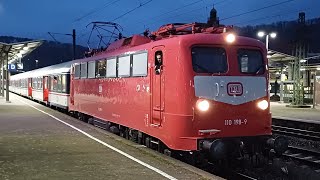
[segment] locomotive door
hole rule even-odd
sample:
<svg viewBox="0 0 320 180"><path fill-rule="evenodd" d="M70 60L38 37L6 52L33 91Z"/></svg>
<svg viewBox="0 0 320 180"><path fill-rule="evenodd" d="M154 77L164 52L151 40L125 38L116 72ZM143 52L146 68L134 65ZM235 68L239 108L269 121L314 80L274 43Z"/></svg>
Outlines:
<svg viewBox="0 0 320 180"><path fill-rule="evenodd" d="M48 87L48 76L44 76L43 79L43 101L48 101L48 96L49 92Z"/></svg>
<svg viewBox="0 0 320 180"><path fill-rule="evenodd" d="M28 96L32 97L32 78L28 78L28 86L27 84L28 88Z"/></svg>
<svg viewBox="0 0 320 180"><path fill-rule="evenodd" d="M152 59L153 67L151 75L152 87L152 105L151 110L152 114L151 123L152 126L161 126L162 118L163 120L164 104L164 59L165 55L163 50L165 46L158 46L153 48L152 55Z"/></svg>

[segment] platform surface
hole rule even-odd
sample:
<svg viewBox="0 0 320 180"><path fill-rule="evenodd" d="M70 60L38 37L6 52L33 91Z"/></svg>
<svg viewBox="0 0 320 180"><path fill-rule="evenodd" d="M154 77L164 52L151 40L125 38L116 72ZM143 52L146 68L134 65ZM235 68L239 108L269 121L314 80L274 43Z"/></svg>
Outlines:
<svg viewBox="0 0 320 180"><path fill-rule="evenodd" d="M16 95L10 93L11 103L6 103L5 99L0 96L0 179L91 179L137 179L141 180L146 179L150 180L165 179L223 179L215 176L174 159L166 156L93 126L80 121L62 113Z"/></svg>
<svg viewBox="0 0 320 180"><path fill-rule="evenodd" d="M319 121L320 124L320 111L319 107L315 108L306 108L298 108L286 107L287 103L271 102L270 103L271 111L273 119L274 118L284 119L301 120L306 120Z"/></svg>

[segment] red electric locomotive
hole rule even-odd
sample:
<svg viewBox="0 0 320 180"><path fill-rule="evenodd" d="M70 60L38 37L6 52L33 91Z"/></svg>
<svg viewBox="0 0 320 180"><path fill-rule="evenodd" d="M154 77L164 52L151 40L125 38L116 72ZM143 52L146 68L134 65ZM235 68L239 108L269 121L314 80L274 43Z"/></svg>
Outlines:
<svg viewBox="0 0 320 180"><path fill-rule="evenodd" d="M135 140L149 147L156 147L162 151L204 152L212 159L222 159L242 148L249 150L256 149L262 150L274 148L276 152L281 153L285 151L288 144L284 138L272 139L271 134L271 115L269 106L268 75L268 63L264 44L255 39L237 36L232 33L230 27L209 27L205 24L197 23L190 24L171 24L163 26L157 31L148 36L135 35L131 37L121 39L111 44L105 51L88 58L76 60L71 63L70 77L67 82L70 94L68 100L68 110L82 119L109 129L113 132ZM53 75L47 74L45 76L51 77Z"/></svg>
<svg viewBox="0 0 320 180"><path fill-rule="evenodd" d="M79 112L82 118L94 117L94 122L101 126L105 125L113 131L122 133L144 143L148 146L152 145L167 147L172 150L191 151L204 151L209 152L211 158L218 159L225 157L234 150L241 146L245 147L269 145L280 153L284 151L287 144L281 137L275 140L271 138L271 115L269 107L268 76L268 63L264 44L254 39L237 36L229 32L230 27L208 27L204 24L194 23L192 24L172 24L164 26L149 37L137 35L117 41L110 45L107 50L93 57L74 61L71 72L70 95L69 111Z"/></svg>

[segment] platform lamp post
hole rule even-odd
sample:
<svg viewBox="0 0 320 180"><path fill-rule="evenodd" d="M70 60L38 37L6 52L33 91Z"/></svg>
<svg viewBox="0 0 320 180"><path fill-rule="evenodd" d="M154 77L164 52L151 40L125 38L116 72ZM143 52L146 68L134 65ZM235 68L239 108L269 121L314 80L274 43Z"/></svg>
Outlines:
<svg viewBox="0 0 320 180"><path fill-rule="evenodd" d="M266 47L267 53L268 55L269 48L269 37L274 38L272 39L276 38L277 34L273 32L269 33L265 33L264 31L260 31L257 33L258 37L263 38L265 35L266 39ZM276 87L275 85L275 87L275 95L277 90ZM282 80L280 83L280 86L282 86ZM270 58L268 56L266 57ZM270 88L270 83L269 86Z"/></svg>
<svg viewBox="0 0 320 180"><path fill-rule="evenodd" d="M274 38L276 38L277 34L273 32L271 33L266 33L263 31L259 31L257 35L262 38L262 37L266 36L266 48L268 52L269 48L269 37Z"/></svg>

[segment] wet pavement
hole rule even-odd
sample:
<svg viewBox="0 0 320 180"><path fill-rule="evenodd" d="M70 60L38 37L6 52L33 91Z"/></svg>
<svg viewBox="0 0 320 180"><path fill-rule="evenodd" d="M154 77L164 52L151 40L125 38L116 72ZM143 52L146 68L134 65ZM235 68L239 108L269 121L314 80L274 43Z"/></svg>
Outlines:
<svg viewBox="0 0 320 180"><path fill-rule="evenodd" d="M0 97L0 179L109 179L150 179L154 180L159 179L222 179L186 164L129 141L120 137L80 121L64 114L41 105L11 93L11 103L6 103L4 98ZM133 160L105 146L105 144L116 148L141 162L140 164ZM54 116L54 117L44 114L41 110ZM69 124L72 128L61 122L59 120ZM98 142L92 138L97 139L102 142ZM76 131L77 127L82 132ZM22 103L27 102L29 105Z"/></svg>
<svg viewBox="0 0 320 180"><path fill-rule="evenodd" d="M312 120L319 121L320 124L320 111L319 107L314 109L315 108L298 108L286 107L287 103L271 102L270 105L271 109L272 117L282 119L302 120Z"/></svg>

